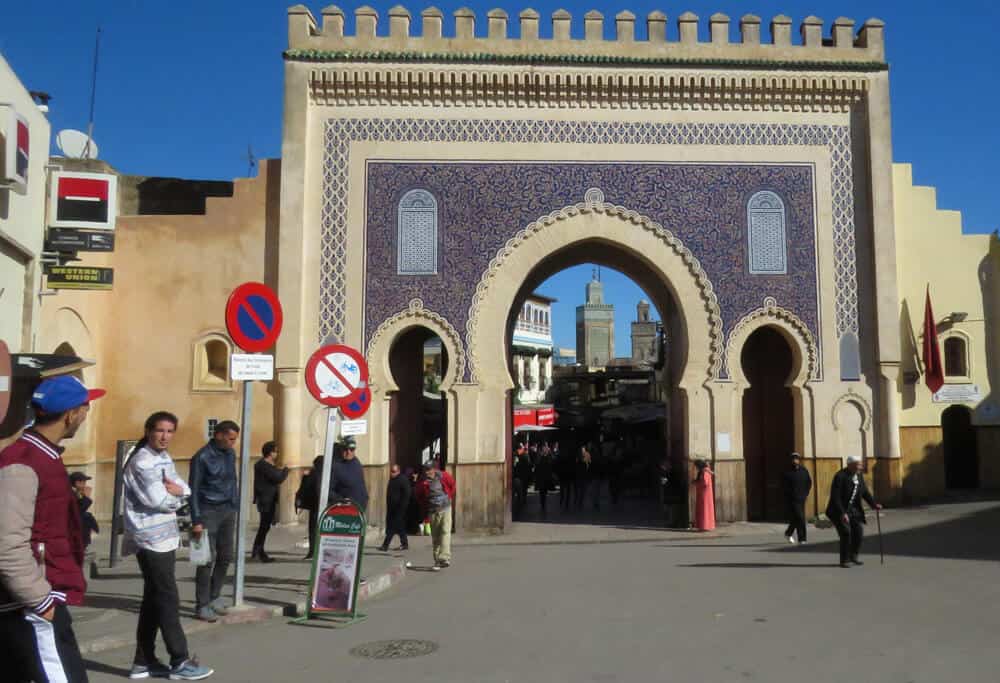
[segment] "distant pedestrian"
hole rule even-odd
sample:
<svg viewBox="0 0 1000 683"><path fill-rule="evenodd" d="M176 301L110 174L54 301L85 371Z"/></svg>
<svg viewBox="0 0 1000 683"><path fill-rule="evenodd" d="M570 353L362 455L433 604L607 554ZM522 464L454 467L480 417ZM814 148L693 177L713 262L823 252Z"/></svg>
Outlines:
<svg viewBox="0 0 1000 683"><path fill-rule="evenodd" d="M393 537L398 535L400 542L399 550L408 550L408 542L406 526L411 494L410 482L408 478L401 474L398 464L393 463L390 467L390 479L387 485L386 496L386 527L385 538L380 548L383 552L388 550Z"/></svg>
<svg viewBox="0 0 1000 683"><path fill-rule="evenodd" d="M308 553L304 559L308 560L313 557L318 516L318 492L321 484L317 481L322 470L323 462L323 456L317 456L314 460L311 468L303 475L295 497L295 505L298 510L306 510L308 514Z"/></svg>
<svg viewBox="0 0 1000 683"><path fill-rule="evenodd" d="M70 475L70 481L78 502L80 513L85 553L85 559L84 566L85 570L89 568L91 579L96 575L96 553L91 547L93 534L99 534L100 530L97 520L90 511L93 505L93 501L91 497L92 489L87 483L93 478L82 472L75 472Z"/></svg>
<svg viewBox="0 0 1000 683"><path fill-rule="evenodd" d="M236 457L234 446L241 432L234 421L225 420L216 424L212 439L194 455L190 463L192 533L196 539L203 533L208 533L212 562L196 568L196 617L204 621L213 622L228 612L221 594L229 566L234 556L235 523L239 497L236 473Z"/></svg>
<svg viewBox="0 0 1000 683"><path fill-rule="evenodd" d="M558 441L553 452L553 457L555 462L556 472L559 482L559 490L560 494L559 498L560 506L564 511L569 510L572 504L575 485L575 464L572 449L569 449L565 452L560 452Z"/></svg>
<svg viewBox="0 0 1000 683"><path fill-rule="evenodd" d="M716 525L715 517L713 484L714 474L706 461L701 458L694 462L697 469L697 475L694 481L696 492L696 514L695 527L700 531L707 531L714 530Z"/></svg>
<svg viewBox="0 0 1000 683"><path fill-rule="evenodd" d="M274 441L267 441L262 448L262 458L254 466L254 502L257 507L260 519L259 526L253 545L251 558L256 558L265 563L273 562L273 558L267 555L264 548L268 532L274 523L278 502L278 494L280 486L285 480L289 473L289 467L277 468L276 463L278 452L277 446Z"/></svg>
<svg viewBox="0 0 1000 683"><path fill-rule="evenodd" d="M858 455L849 455L846 461L846 467L838 472L833 479L826 514L837 529L840 539L840 567L850 568L851 564L862 565L859 555L864 535L865 513L861 503L862 499L878 511L883 507L874 500L865 483L863 475L860 470L862 461Z"/></svg>
<svg viewBox="0 0 1000 683"><path fill-rule="evenodd" d="M580 448L574 466L575 502L577 509L582 509L585 497L593 475L593 464L590 445L585 443Z"/></svg>
<svg viewBox="0 0 1000 683"><path fill-rule="evenodd" d="M350 435L341 440L339 447L335 452L329 485L328 504L339 499L349 499L364 512L367 510L369 496L364 478L363 466L356 456L356 440ZM317 485L321 486L321 478Z"/></svg>
<svg viewBox="0 0 1000 683"><path fill-rule="evenodd" d="M455 481L449 473L440 469L439 461L435 460L425 467L425 477L417 491L417 496L422 506L429 514L431 521L431 529L434 565L435 571L451 565L451 543L452 507L455 496Z"/></svg>
<svg viewBox="0 0 1000 683"><path fill-rule="evenodd" d="M178 422L175 416L167 412L155 412L146 420L143 437L132 451L124 468L125 522L124 554L136 554L143 579L143 595L136 632L136 648L129 677L135 679L154 677L178 680L199 680L212 675L213 671L190 658L186 636L180 622L180 605L175 573L176 552L180 542L176 512L192 491L179 475L167 449L175 433ZM155 655L156 635L159 630L170 658L169 666L159 661Z"/></svg>
<svg viewBox="0 0 1000 683"><path fill-rule="evenodd" d="M552 458L551 452L547 447L540 450L533 474L536 492L538 493L541 512L543 518L547 517L547 497L548 491L552 488L554 464Z"/></svg>
<svg viewBox="0 0 1000 683"><path fill-rule="evenodd" d="M78 503L69 484L59 442L73 437L86 419L91 402L104 395L103 389L88 390L80 381L70 376L58 376L44 381L34 390L31 401L36 421L0 453L0 641L3 678L9 681L66 681L84 683L89 679L76 639L67 605L82 605L86 586L82 568L84 550Z"/></svg>
<svg viewBox="0 0 1000 683"><path fill-rule="evenodd" d="M419 485L421 473L414 468L407 468L403 474L409 482L411 494L408 504L406 516L406 530L408 534L414 534L421 535L421 529L423 522L423 518L419 503L416 496L416 491Z"/></svg>
<svg viewBox="0 0 1000 683"><path fill-rule="evenodd" d="M518 448L514 458L513 471L513 517L518 520L523 513L527 498L527 492L532 478L533 468L527 449L522 443Z"/></svg>
<svg viewBox="0 0 1000 683"><path fill-rule="evenodd" d="M792 466L783 476L783 484L789 520L789 524L785 532L785 536L789 543L796 543L793 533L797 536L798 543L803 544L807 542L807 529L805 513L805 503L808 498L812 485L811 477L807 469L802 466L801 457L799 453L791 453Z"/></svg>

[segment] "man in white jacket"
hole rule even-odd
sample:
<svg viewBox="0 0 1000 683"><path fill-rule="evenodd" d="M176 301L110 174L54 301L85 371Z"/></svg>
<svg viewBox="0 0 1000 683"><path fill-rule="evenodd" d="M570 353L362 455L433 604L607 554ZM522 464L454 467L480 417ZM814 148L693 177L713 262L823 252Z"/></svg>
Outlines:
<svg viewBox="0 0 1000 683"><path fill-rule="evenodd" d="M168 677L173 680L199 680L212 675L213 670L202 666L189 656L186 638L180 623L179 612L179 596L175 576L176 551L180 543L176 512L192 491L178 474L167 448L175 433L178 420L173 414L158 411L147 419L143 438L132 452L124 468L125 496L125 532L124 553L135 552L144 580L144 588L137 629L137 646L130 678ZM169 667L158 661L155 655L156 632L161 631L170 659Z"/></svg>

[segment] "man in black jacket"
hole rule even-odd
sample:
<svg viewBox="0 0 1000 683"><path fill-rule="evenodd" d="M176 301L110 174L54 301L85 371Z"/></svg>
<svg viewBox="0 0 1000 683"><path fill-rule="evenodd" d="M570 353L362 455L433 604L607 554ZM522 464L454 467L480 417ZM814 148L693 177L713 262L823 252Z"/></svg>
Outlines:
<svg viewBox="0 0 1000 683"><path fill-rule="evenodd" d="M797 535L797 543L804 544L807 539L807 530L804 505L811 490L812 482L808 470L802 466L801 457L798 453L792 453L792 468L783 474L783 483L790 522L784 534L789 543L795 543L793 532Z"/></svg>
<svg viewBox="0 0 1000 683"><path fill-rule="evenodd" d="M883 507L875 502L866 485L860 469L861 458L855 455L847 456L847 466L835 475L832 484L826 514L836 527L840 538L840 567L851 568L847 560L856 565L864 564L858 557L863 537L863 527L866 521L865 514L861 504L862 499L878 511Z"/></svg>
<svg viewBox="0 0 1000 683"><path fill-rule="evenodd" d="M396 464L392 464L390 468L390 479L387 486L386 495L386 537L379 550L388 551L390 542L394 536L398 534L400 541L400 550L408 550L408 540L406 530L406 516L411 495L410 481L400 474L400 467Z"/></svg>
<svg viewBox="0 0 1000 683"><path fill-rule="evenodd" d="M340 499L350 499L364 512L366 513L369 496L364 478L364 471L362 465L356 456L356 442L353 436L348 436L343 438L335 452L330 479L328 503ZM319 477L318 486L323 486Z"/></svg>
<svg viewBox="0 0 1000 683"><path fill-rule="evenodd" d="M254 466L254 502L257 506L260 517L260 524L254 541L251 558L256 558L265 563L273 562L273 558L267 555L264 549L267 535L274 522L279 488L288 476L289 471L288 467L278 468L275 464L278 454L278 450L274 441L270 441L263 444L262 453L263 457Z"/></svg>

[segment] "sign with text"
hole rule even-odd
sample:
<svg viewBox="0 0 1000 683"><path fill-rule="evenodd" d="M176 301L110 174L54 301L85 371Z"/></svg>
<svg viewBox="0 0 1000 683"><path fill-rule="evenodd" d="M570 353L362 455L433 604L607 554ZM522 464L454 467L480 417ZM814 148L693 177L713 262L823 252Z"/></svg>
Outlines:
<svg viewBox="0 0 1000 683"><path fill-rule="evenodd" d="M355 616L357 609L357 597L366 523L364 514L360 508L348 499L331 504L318 520L311 583L311 594L307 611Z"/></svg>
<svg viewBox="0 0 1000 683"><path fill-rule="evenodd" d="M367 420L363 419L359 419L357 420L344 420L341 424L341 436L350 436L367 435Z"/></svg>
<svg viewBox="0 0 1000 683"><path fill-rule="evenodd" d="M269 381L273 379L274 373L274 356L269 354L232 354L230 366L231 379L245 381Z"/></svg>
<svg viewBox="0 0 1000 683"><path fill-rule="evenodd" d="M45 243L48 251L73 252L114 252L115 238L114 232L89 232L75 229L63 228L49 228Z"/></svg>
<svg viewBox="0 0 1000 683"><path fill-rule="evenodd" d="M51 266L46 270L48 287L52 289L111 290L113 285L114 273L113 268L74 266Z"/></svg>
<svg viewBox="0 0 1000 683"><path fill-rule="evenodd" d="M970 384L944 384L938 391L933 394L933 402L958 403L976 403L982 400L982 394L978 385Z"/></svg>

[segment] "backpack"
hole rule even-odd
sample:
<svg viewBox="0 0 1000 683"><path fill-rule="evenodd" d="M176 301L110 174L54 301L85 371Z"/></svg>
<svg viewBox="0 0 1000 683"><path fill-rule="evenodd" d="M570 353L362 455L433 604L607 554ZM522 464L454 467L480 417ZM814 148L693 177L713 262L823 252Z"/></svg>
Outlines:
<svg viewBox="0 0 1000 683"><path fill-rule="evenodd" d="M295 496L295 505L298 509L313 510L318 506L318 484L315 471L313 471L303 477Z"/></svg>

